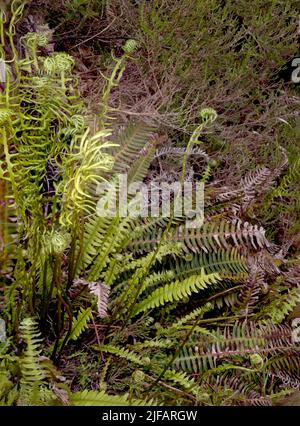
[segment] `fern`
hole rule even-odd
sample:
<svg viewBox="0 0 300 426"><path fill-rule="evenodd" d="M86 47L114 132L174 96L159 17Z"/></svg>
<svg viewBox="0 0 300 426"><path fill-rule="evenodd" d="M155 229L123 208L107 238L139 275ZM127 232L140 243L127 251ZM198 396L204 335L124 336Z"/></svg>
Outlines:
<svg viewBox="0 0 300 426"><path fill-rule="evenodd" d="M98 351L105 352L112 354L125 359L130 362L139 365L144 366L150 363L150 359L148 358L142 358L137 355L133 352L129 350L124 348L120 348L110 345L103 345L99 346L94 346L94 349Z"/></svg>
<svg viewBox="0 0 300 426"><path fill-rule="evenodd" d="M68 338L68 340L77 340L86 329L87 329L89 321L91 321L92 317L92 312L91 308L89 308L85 309L81 307L77 316L77 318L74 318L70 334Z"/></svg>
<svg viewBox="0 0 300 426"><path fill-rule="evenodd" d="M138 406L151 405L153 404L146 401L135 399L130 399L127 394L123 395L109 395L103 391L98 392L96 391L91 391L85 390L80 392L76 392L72 394L70 400L72 405L77 406L111 406L109 407L118 406Z"/></svg>
<svg viewBox="0 0 300 426"><path fill-rule="evenodd" d="M291 185L299 180L300 158L299 156L291 165L288 170L288 171L282 179L279 186L270 193L268 199L271 201L278 197L281 197L288 196L288 190Z"/></svg>
<svg viewBox="0 0 300 426"><path fill-rule="evenodd" d="M208 402L209 398L209 394L199 388L197 384L194 379L190 377L185 373L172 370L167 370L164 375L164 378L178 384L193 395L195 396L198 402Z"/></svg>
<svg viewBox="0 0 300 426"><path fill-rule="evenodd" d="M42 403L42 391L45 381L46 374L39 360L41 352L41 340L36 321L30 318L25 318L20 325L22 336L26 344L26 348L21 361L21 372L22 376L20 384L21 384L19 404L23 405L25 403L31 405L39 404Z"/></svg>
<svg viewBox="0 0 300 426"><path fill-rule="evenodd" d="M145 311L151 309L155 307L161 306L168 302L178 301L183 299L189 296L193 293L205 288L209 285L216 283L217 281L221 279L218 273L210 274L205 274L203 268L198 275L193 275L183 280L184 281L177 280L172 283L165 286L157 289L153 292L145 299L139 302L136 306L133 312L133 316Z"/></svg>
<svg viewBox="0 0 300 426"><path fill-rule="evenodd" d="M237 219L231 222L232 223L223 221L219 223L214 221L205 223L200 229L191 229L179 228L172 232L169 239L175 242L183 242L186 252L197 252L201 250L205 252L215 252L219 249L229 250L230 246L237 247L252 247L256 249L272 246L265 236L265 229L256 225L252 225L247 222L243 223ZM151 250L155 247L160 239L162 230L157 233L144 235L142 239L137 240L130 244L130 248L135 251L142 250L146 251Z"/></svg>
<svg viewBox="0 0 300 426"><path fill-rule="evenodd" d="M114 166L112 170L112 174L123 174L128 172L135 160L142 156L139 154L151 137L153 130L152 128L142 122L138 123L132 123L123 131L119 135L116 139L116 143L120 146L120 148L115 156L115 161Z"/></svg>

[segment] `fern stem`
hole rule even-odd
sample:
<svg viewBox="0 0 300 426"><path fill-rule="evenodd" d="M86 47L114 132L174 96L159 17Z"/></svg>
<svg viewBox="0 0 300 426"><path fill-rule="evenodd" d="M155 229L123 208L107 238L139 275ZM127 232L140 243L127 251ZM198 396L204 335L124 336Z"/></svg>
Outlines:
<svg viewBox="0 0 300 426"><path fill-rule="evenodd" d="M47 295L47 279L48 265L48 261L47 258L44 262L43 267L42 290L42 294L41 313L41 322L44 326L46 315Z"/></svg>
<svg viewBox="0 0 300 426"><path fill-rule="evenodd" d="M68 291L70 288L72 284L74 277L75 269L76 267L74 263L75 263L75 257L76 245L77 237L74 230L73 231L73 235L72 237L70 250L68 260L68 276L66 290Z"/></svg>

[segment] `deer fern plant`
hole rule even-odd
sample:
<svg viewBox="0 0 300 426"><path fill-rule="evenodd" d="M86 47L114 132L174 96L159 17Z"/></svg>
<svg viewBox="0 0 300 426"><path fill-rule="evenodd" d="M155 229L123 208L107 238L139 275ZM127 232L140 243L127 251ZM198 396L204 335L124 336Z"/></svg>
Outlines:
<svg viewBox="0 0 300 426"><path fill-rule="evenodd" d="M12 23L7 29L1 14L1 41L10 45L9 53L1 51L7 65L5 89L0 98L1 142L0 149L1 169L1 288L5 289L1 303L1 315L7 327L7 337L0 346L0 400L3 405L26 404L122 405L127 404L200 404L204 405L271 404L293 390L293 383L299 383L299 345L294 341L291 326L281 324L300 300L297 284L292 278L296 262L285 263L285 256L276 245L268 240L262 227L243 218L267 179L273 197L280 193L274 189L274 182L285 169L287 160L283 152L282 161L275 170L260 169L245 176L238 188L217 188L208 180L215 164L208 155L196 146L202 129L212 124L218 117L211 108L201 110L200 123L192 135L180 166L179 179L183 184L192 168L188 158L197 154L201 159L201 180L206 182L204 225L193 228L187 227L185 215L165 217L142 217L110 212L110 199L120 206L121 199L115 196L119 174L126 174L129 183L149 181L151 166L168 151L159 149L159 136L155 129L143 122L131 122L127 128L112 127L109 93L119 82L128 60L138 46L133 40L125 43L123 56L115 59L115 67L104 88L94 131L88 125L88 113L78 94L73 57L59 51L43 57L40 49L48 43L44 33L29 33L21 39L21 52L15 48ZM71 352L84 351L82 341L102 369L97 385L76 392L65 383L61 384L58 376L64 375L63 360L71 360ZM21 11L13 1L12 20L16 20ZM134 206L135 197L130 195L123 209ZM21 338L27 347L14 353L13 344L18 347ZM14 379L14 364L18 365L20 380ZM106 207L106 214L99 214L99 202ZM286 177L280 186L285 187L291 178ZM170 204L176 205L175 195ZM55 368L62 368L60 375Z"/></svg>

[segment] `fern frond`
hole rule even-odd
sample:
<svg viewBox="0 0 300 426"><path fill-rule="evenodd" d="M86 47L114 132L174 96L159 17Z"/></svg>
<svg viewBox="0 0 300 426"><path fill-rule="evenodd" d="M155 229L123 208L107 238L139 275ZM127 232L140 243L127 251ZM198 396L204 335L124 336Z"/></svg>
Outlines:
<svg viewBox="0 0 300 426"><path fill-rule="evenodd" d="M129 398L128 394L123 395L110 395L101 390L100 392L94 391L84 390L84 391L72 393L70 399L71 405L76 406L108 406L112 407L117 406L137 406L154 405L151 401L149 402L145 400L133 399Z"/></svg>
<svg viewBox="0 0 300 426"><path fill-rule="evenodd" d="M90 293L94 294L97 298L97 302L98 314L100 318L105 318L108 314L107 315L108 304L108 300L110 291L110 287L109 287L103 283L99 282L93 282L88 284L89 289Z"/></svg>
<svg viewBox="0 0 300 426"><path fill-rule="evenodd" d="M155 141L147 144L143 150L142 155L135 161L133 163L129 169L128 172L128 183L138 182L138 183L143 181L146 176L153 158L155 150Z"/></svg>
<svg viewBox="0 0 300 426"><path fill-rule="evenodd" d="M71 332L69 336L68 340L77 340L86 329L87 329L88 325L92 318L92 309L90 308L85 309L81 307L77 316L77 318L74 318L72 324Z"/></svg>
<svg viewBox="0 0 300 426"><path fill-rule="evenodd" d="M204 270L206 274L215 273L219 273L222 278L231 278L232 275L241 278L246 275L247 269L246 262L236 249L232 249L231 251L219 250L215 253L209 253L201 252L193 255L183 256L182 253L183 251L181 247L181 253L173 253L177 255L166 264L163 265L163 270L155 272L145 279L143 289L149 289L154 286L161 285L176 279L183 279L191 275L194 275Z"/></svg>
<svg viewBox="0 0 300 426"><path fill-rule="evenodd" d="M192 228L184 228L180 227L171 234L167 240L176 242L180 241L184 244L186 252L197 252L201 250L205 252L215 252L219 249L229 250L230 246L237 247L252 247L256 249L272 246L265 236L265 230L261 227L253 225L248 222L243 223L237 219L230 222L206 222L200 229ZM129 247L135 251L149 251L153 250L160 240L162 232L159 228L158 232L143 236L143 238L132 242Z"/></svg>
<svg viewBox="0 0 300 426"><path fill-rule="evenodd" d="M164 378L173 382L180 385L180 386L188 392L189 392L196 397L199 402L202 401L208 402L209 398L209 394L203 390L199 387L194 379L186 374L185 372L181 372L173 370L167 370L164 375Z"/></svg>
<svg viewBox="0 0 300 426"><path fill-rule="evenodd" d="M155 154L155 158L156 158L167 155L168 156L173 155L177 155L181 157L186 153L186 148L179 147L175 147L169 146L171 147L160 148L162 149L157 150ZM189 151L187 155L200 156L204 158L208 161L209 157L205 151L198 147L192 146Z"/></svg>
<svg viewBox="0 0 300 426"><path fill-rule="evenodd" d="M216 358L210 354L200 356L198 350L197 346L191 347L193 346L184 346L177 357L174 363L177 368L187 372L193 373L197 373L206 371L210 369L216 368L217 364Z"/></svg>
<svg viewBox="0 0 300 426"><path fill-rule="evenodd" d="M111 174L122 174L127 173L130 168L135 160L137 160L141 151L152 136L153 129L144 123L142 122L134 123L132 122L125 130L121 131L115 141L119 146L118 152L115 156L114 166L112 170Z"/></svg>
<svg viewBox="0 0 300 426"><path fill-rule="evenodd" d="M198 367L203 365L204 360L211 360L212 364L225 360L229 357L234 357L238 355L244 356L248 356L252 354L258 354L263 357L276 355L284 352L288 354L296 350L295 345L291 338L291 331L289 327L277 326L271 323L264 323L258 324L254 322L245 322L241 323L235 322L232 327L225 327L222 335L220 329L213 335L206 335L202 333L198 336L193 336L193 338L183 350L183 364L186 363L191 367L191 362L197 362ZM210 366L210 368L216 368L216 366ZM190 361L188 357L192 357Z"/></svg>
<svg viewBox="0 0 300 426"><path fill-rule="evenodd" d="M294 183L296 183L299 181L300 173L300 157L298 157L291 165L288 170L287 172L282 179L278 187L273 190L269 195L268 199L271 201L278 197L280 197L287 196L289 187Z"/></svg>
<svg viewBox="0 0 300 426"><path fill-rule="evenodd" d="M300 286L297 287L290 290L285 294L280 294L266 306L261 309L260 314L263 317L268 317L272 320L274 324L278 324L282 323L285 318L293 311L296 306L300 304Z"/></svg>
<svg viewBox="0 0 300 426"><path fill-rule="evenodd" d="M212 304L208 302L205 305L198 308L194 310L190 313L186 315L174 323L171 327L172 328L181 328L179 327L194 320L197 318L198 319L202 318L205 313L210 311L212 308Z"/></svg>
<svg viewBox="0 0 300 426"><path fill-rule="evenodd" d="M26 344L26 348L20 363L22 377L20 382L21 386L20 391L20 397L19 404L22 405L27 404L32 405L41 404L43 398L41 392L42 389L45 384L46 373L41 364L39 359L41 352L41 347L42 339L35 320L31 318L25 318L20 325L20 330L23 338Z"/></svg>
<svg viewBox="0 0 300 426"><path fill-rule="evenodd" d="M163 287L157 289L153 292L145 299L139 302L135 307L133 312L133 316L150 309L161 306L168 302L178 301L190 296L193 292L197 292L216 282L221 279L220 275L216 273L206 275L203 268L198 275L193 275L187 278L182 281L178 280L170 284L168 284Z"/></svg>
<svg viewBox="0 0 300 426"><path fill-rule="evenodd" d="M261 269L254 264L250 269L250 273L248 278L245 283L240 292L240 304L242 308L242 312L246 315L253 312L257 303L259 299L259 295L261 291L261 289L265 284L265 274Z"/></svg>
<svg viewBox="0 0 300 426"><path fill-rule="evenodd" d="M144 366L144 367L150 363L150 359L149 358L141 357L128 349L122 348L117 347L112 345L103 345L99 346L93 345L93 349L97 351L106 352L117 356L121 358L123 358L132 363L139 365Z"/></svg>

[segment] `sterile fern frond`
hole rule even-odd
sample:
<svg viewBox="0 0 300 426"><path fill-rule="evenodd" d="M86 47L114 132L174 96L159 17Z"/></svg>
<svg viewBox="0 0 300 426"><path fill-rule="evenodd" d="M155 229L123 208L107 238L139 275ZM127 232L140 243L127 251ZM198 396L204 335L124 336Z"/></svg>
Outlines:
<svg viewBox="0 0 300 426"><path fill-rule="evenodd" d="M94 391L85 390L78 392L72 393L70 399L71 405L76 406L108 406L112 407L117 406L139 406L152 405L154 404L150 401L134 399L129 398L128 394L123 395L109 395L103 391L98 392Z"/></svg>
<svg viewBox="0 0 300 426"><path fill-rule="evenodd" d="M131 363L138 365L145 366L149 365L150 361L150 359L145 357L142 357L129 350L130 349L121 348L111 345L104 345L98 346L94 345L93 347L96 351L105 352L112 354L125 359Z"/></svg>
<svg viewBox="0 0 300 426"><path fill-rule="evenodd" d="M204 289L208 286L215 283L221 279L220 275L216 273L206 275L203 268L197 275L192 275L182 281L178 280L159 288L155 290L145 299L139 302L135 307L133 312L133 316L134 316L140 313L156 307L162 306L169 302L179 301L190 296L193 292L197 292L202 289Z"/></svg>
<svg viewBox="0 0 300 426"><path fill-rule="evenodd" d="M184 372L180 371L171 370L167 370L164 375L164 378L171 381L176 384L178 384L189 393L190 393L195 396L198 402L206 402L206 404L209 400L209 395L205 390L201 389L197 383L192 376L190 376Z"/></svg>
<svg viewBox="0 0 300 426"><path fill-rule="evenodd" d="M85 308L81 307L77 316L77 318L74 318L72 324L71 332L69 336L68 340L77 340L86 329L87 329L88 325L92 318L92 312L91 308L83 309Z"/></svg>
<svg viewBox="0 0 300 426"><path fill-rule="evenodd" d="M115 141L120 147L114 158L115 158L114 166L112 170L112 174L122 174L127 173L129 169L132 165L134 161L138 159L140 153L150 139L152 135L153 129L141 121L137 123L131 123L125 130L121 131Z"/></svg>
<svg viewBox="0 0 300 426"><path fill-rule="evenodd" d="M21 361L21 375L22 373L20 394L21 398L19 402L20 405L27 404L31 405L40 404L42 399L40 393L45 381L46 374L42 367L39 359L41 354L41 347L42 339L35 320L31 318L25 318L20 325L20 330L23 338L26 344L26 348Z"/></svg>

